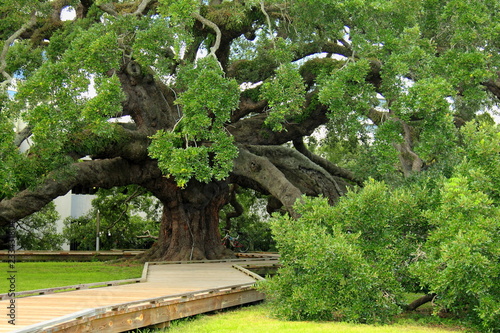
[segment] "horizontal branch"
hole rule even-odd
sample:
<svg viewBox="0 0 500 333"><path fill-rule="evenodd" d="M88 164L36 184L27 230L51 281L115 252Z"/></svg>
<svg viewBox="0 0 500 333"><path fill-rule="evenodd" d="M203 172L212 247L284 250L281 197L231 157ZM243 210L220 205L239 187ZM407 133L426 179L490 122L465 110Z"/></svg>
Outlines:
<svg viewBox="0 0 500 333"><path fill-rule="evenodd" d="M112 16L117 17L119 16L118 12L117 12L115 7L113 3L103 3L105 4L98 5L98 8Z"/></svg>
<svg viewBox="0 0 500 333"><path fill-rule="evenodd" d="M405 310L409 311L413 311L417 309L419 307L429 302L433 301L436 296L435 292L430 294L427 294L417 299L411 303L407 306L406 306Z"/></svg>
<svg viewBox="0 0 500 333"><path fill-rule="evenodd" d="M328 110L327 106L315 102L317 101L314 93L311 93L306 96L306 103L303 110L309 115L299 122L288 122L284 124L284 130L280 132L274 131L264 124L268 115L265 113L241 119L236 122L226 126L227 130L233 135L238 143L253 145L277 145L286 143L300 137L311 135L317 127L328 122L327 114ZM310 105L315 105L314 108Z"/></svg>
<svg viewBox="0 0 500 333"><path fill-rule="evenodd" d="M243 147L240 147L239 155L235 160L235 165L232 174L238 178L247 179L257 184L279 200L292 217L297 215L294 213L293 206L297 199L301 198L302 192L290 182L280 170L266 158L255 155Z"/></svg>
<svg viewBox="0 0 500 333"><path fill-rule="evenodd" d="M71 164L71 170L63 174L60 172L54 172L47 177L41 184L32 189L28 189L19 193L13 198L0 201L0 225L8 225L39 210L54 199L65 194L77 185L82 185L86 187L95 187L110 188L116 186L122 186L132 184L140 184L154 177L161 177L160 171L156 168L154 163L147 163L139 165L130 163L122 158L114 158L116 159L98 160Z"/></svg>
<svg viewBox="0 0 500 333"><path fill-rule="evenodd" d="M314 154L308 150L303 141L302 138L300 138L293 141L294 147L301 153L313 162L320 166L334 176L337 176L347 180L351 181L360 186L363 186L363 182L359 179L350 171L342 168L319 156Z"/></svg>
<svg viewBox="0 0 500 333"><path fill-rule="evenodd" d="M241 119L250 114L255 113L262 113L268 105L267 101L261 100L256 102L249 98L245 97L241 97L238 109L234 111L231 115L231 122L233 123Z"/></svg>

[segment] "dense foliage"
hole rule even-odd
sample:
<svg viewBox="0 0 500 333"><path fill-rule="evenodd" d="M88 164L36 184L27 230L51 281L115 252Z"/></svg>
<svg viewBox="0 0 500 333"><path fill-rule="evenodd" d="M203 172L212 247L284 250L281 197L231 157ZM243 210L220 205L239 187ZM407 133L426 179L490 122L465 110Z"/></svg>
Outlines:
<svg viewBox="0 0 500 333"><path fill-rule="evenodd" d="M497 194L499 188L494 186L498 176L498 168L490 169L492 165L500 166L500 127L489 124L468 124L463 131L463 159L449 178L443 177L437 180L424 172L419 178L398 188L392 188L382 182L368 181L363 188L349 193L335 206L330 206L324 198L305 198L295 207L301 216L298 220L285 216L276 216L271 224L284 265L279 274L263 286L270 297L277 314L292 319L318 319L374 322L391 320L391 316L405 309L404 293L425 291L432 294L436 312L447 311L466 318L483 330L496 332L500 324L500 291L498 282L500 278L500 207Z"/></svg>
<svg viewBox="0 0 500 333"><path fill-rule="evenodd" d="M60 250L65 240L61 232L56 229L56 222L60 217L53 204L49 204L37 213L23 219L18 222L15 229L16 237L16 245L20 248L26 250Z"/></svg>
<svg viewBox="0 0 500 333"><path fill-rule="evenodd" d="M96 246L97 226L97 220L99 219L99 245L100 250L123 249L146 249L150 247L158 233L158 222L160 213L158 209L159 203L141 189L134 186L130 186L111 190L99 190L96 197L92 202L92 208L86 215L76 218L68 218L64 221L65 225L63 235L68 242L73 245L74 250L95 250Z"/></svg>
<svg viewBox="0 0 500 333"><path fill-rule="evenodd" d="M498 0L296 0L292 1L166 0L5 0L0 3L0 228L21 220L77 186L107 190L133 185L157 198L162 207L158 233L135 217L121 188L102 201L103 227L111 234L107 247L121 247L114 235L127 235L127 246L134 246L123 221L140 233L148 230L158 238L143 260L219 259L233 255L220 244L219 217L231 215L233 188L252 189L267 199L266 210L289 214L272 225L285 265L282 276L270 284L281 313L291 318L325 318L367 322L384 321L401 309L401 292L417 289L436 296L433 303L452 313L465 313L486 330L498 330L498 212L499 191L498 128L486 122L498 109L500 94L500 4ZM97 210L87 220L68 226L83 239L92 233ZM72 19L60 20L67 9L74 9ZM246 229L238 212L237 231ZM324 281L331 282L324 295L319 288ZM326 251L317 251L312 244L319 242Z"/></svg>

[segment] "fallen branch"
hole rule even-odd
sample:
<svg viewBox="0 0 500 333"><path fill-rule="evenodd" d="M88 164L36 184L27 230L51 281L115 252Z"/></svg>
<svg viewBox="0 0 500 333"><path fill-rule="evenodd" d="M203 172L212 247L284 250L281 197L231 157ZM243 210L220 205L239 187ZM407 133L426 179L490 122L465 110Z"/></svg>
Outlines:
<svg viewBox="0 0 500 333"><path fill-rule="evenodd" d="M424 304L425 304L434 300L434 299L437 295L434 293L430 293L432 294L427 294L423 296L409 304L406 308L407 311L413 311Z"/></svg>

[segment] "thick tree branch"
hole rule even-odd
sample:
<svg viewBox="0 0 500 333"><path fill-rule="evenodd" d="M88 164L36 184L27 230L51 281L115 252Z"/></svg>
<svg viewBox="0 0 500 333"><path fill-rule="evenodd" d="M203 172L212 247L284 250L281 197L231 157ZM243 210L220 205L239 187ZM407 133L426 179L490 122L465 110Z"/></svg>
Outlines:
<svg viewBox="0 0 500 333"><path fill-rule="evenodd" d="M236 177L244 179L248 178L252 181L258 184L268 192L281 201L286 210L290 213L291 216L297 216L293 209L293 206L297 199L301 198L302 193L298 188L291 183L279 169L266 158L255 155L241 146L239 154L235 161L235 166L232 173Z"/></svg>
<svg viewBox="0 0 500 333"><path fill-rule="evenodd" d="M22 131L17 132L14 140L14 144L17 148L18 147L27 139L32 135L32 132L31 127L27 126L20 130Z"/></svg>
<svg viewBox="0 0 500 333"><path fill-rule="evenodd" d="M425 162L413 151L413 144L415 135L414 130L408 123L388 112L383 112L371 109L368 114L369 119L376 125L379 126L389 120L399 123L401 126L401 133L403 136L403 142L394 142L393 145L395 149L399 152L398 158L399 158L404 176L406 177L410 176L414 172L420 172Z"/></svg>
<svg viewBox="0 0 500 333"><path fill-rule="evenodd" d="M394 119L401 124L403 131L403 135L404 141L401 143L393 143L393 146L398 150L399 154L399 159L402 166L402 170L405 177L409 177L412 172L420 172L424 164L423 160L414 152L413 147L413 130L407 123L400 119L396 118Z"/></svg>
<svg viewBox="0 0 500 333"><path fill-rule="evenodd" d="M124 114L130 115L136 124L138 131L145 135L152 135L159 129L172 128L180 117L174 104L174 97L168 89L158 80L153 79L153 77L141 70L140 65L134 61L130 61L125 68L117 73L122 85L126 98L122 105Z"/></svg>
<svg viewBox="0 0 500 333"><path fill-rule="evenodd" d="M433 301L436 296L435 292L430 294L427 294L419 298L408 305L406 306L406 310L409 311L413 311L424 304Z"/></svg>
<svg viewBox="0 0 500 333"><path fill-rule="evenodd" d="M264 63L261 58L258 57L253 60L244 60L234 61L229 67L227 72L229 77L234 77L242 82L255 82L263 81L274 75L275 69L279 66L279 62L270 62ZM305 58L310 55L322 53L336 54L348 57L352 56L352 51L336 42L326 41L324 42L314 42L305 44L297 45L293 53L293 61L297 61ZM376 71L371 76L375 77Z"/></svg>
<svg viewBox="0 0 500 333"><path fill-rule="evenodd" d="M322 43L316 42L305 44L295 52L295 56L294 61L299 60L304 58L310 55L320 53L326 53L339 55L348 58L353 56L352 49L344 45L340 45L335 41L326 41Z"/></svg>
<svg viewBox="0 0 500 333"><path fill-rule="evenodd" d="M314 196L322 195L328 198L333 204L338 198L346 193L348 184L341 178L332 175L319 165L315 163L296 150L283 146L270 146L261 145L257 146L247 146L246 148L252 153L258 156L266 158L284 174L286 178L304 194Z"/></svg>
<svg viewBox="0 0 500 333"><path fill-rule="evenodd" d="M375 125L379 126L384 122L390 118L390 114L387 112L379 111L373 108L371 108L368 112L367 116Z"/></svg>
<svg viewBox="0 0 500 333"><path fill-rule="evenodd" d="M302 137L297 139L293 140L294 147L301 153L313 162L317 164L334 176L337 176L353 182L359 186L363 186L362 180L356 178L354 174L350 171L337 166L329 161L319 156L314 154L308 150L304 143Z"/></svg>
<svg viewBox="0 0 500 333"><path fill-rule="evenodd" d="M148 159L148 153L147 149L151 141L149 137L140 131L118 127L118 138L114 143L101 147L99 150L92 153L92 157L95 159L99 159L120 157L132 162L139 162ZM79 152L84 155L89 155L89 152Z"/></svg>
<svg viewBox="0 0 500 333"><path fill-rule="evenodd" d="M39 185L33 189L28 189L19 193L14 197L10 199L0 201L0 226L9 224L27 216L39 210L54 199L60 196L64 195L76 185L82 185L86 187L95 187L110 188L116 186L122 186L132 184L139 184L146 181L151 178L155 178L161 177L161 174L153 162L137 165L120 158L91 161L72 164L70 172L62 173L55 172L50 175Z"/></svg>
<svg viewBox="0 0 500 333"><path fill-rule="evenodd" d="M137 9L133 14L133 15L138 16L142 15L146 9L154 0L143 0L140 4Z"/></svg>
<svg viewBox="0 0 500 333"><path fill-rule="evenodd" d="M495 80L492 79L481 84L487 88L488 92L489 91L500 100L500 78L498 78ZM499 75L500 77L500 73L499 71Z"/></svg>
<svg viewBox="0 0 500 333"><path fill-rule="evenodd" d="M309 113L307 117L299 123L293 123L291 122L284 124L285 130L280 132L272 131L269 127L264 124L268 114L260 114L250 117L242 119L226 126L227 130L234 136L237 142L243 144L256 145L260 144L265 145L277 145L285 143L301 137L311 135L317 127L328 122L327 114L328 110L327 106L316 103L316 98L314 93L310 93L306 97L305 113Z"/></svg>
<svg viewBox="0 0 500 333"><path fill-rule="evenodd" d="M262 113L265 109L268 103L264 99L256 102L249 98L245 97L241 97L238 109L234 111L231 115L231 123L234 123L246 116L253 113Z"/></svg>
<svg viewBox="0 0 500 333"><path fill-rule="evenodd" d="M348 184L343 179L333 176L325 170L307 158L296 150L282 146L240 146L240 152L235 164L232 174L232 181L245 187L250 188L265 194L270 194L279 201L292 216L297 216L293 209L293 204L303 194L313 196L323 195L329 199L330 203L334 203L339 197L347 192Z"/></svg>
<svg viewBox="0 0 500 333"><path fill-rule="evenodd" d="M124 13L121 15L127 15L140 16L144 14L144 12L151 3L155 1L156 0L142 0L135 11L133 13L127 12L129 13ZM109 2L111 3L105 3L97 6L101 9L101 10L117 18L120 14L114 4L115 3Z"/></svg>
<svg viewBox="0 0 500 333"><path fill-rule="evenodd" d="M105 4L98 5L98 8L112 16L117 17L119 16L119 13L117 12L115 7L113 3L103 3Z"/></svg>

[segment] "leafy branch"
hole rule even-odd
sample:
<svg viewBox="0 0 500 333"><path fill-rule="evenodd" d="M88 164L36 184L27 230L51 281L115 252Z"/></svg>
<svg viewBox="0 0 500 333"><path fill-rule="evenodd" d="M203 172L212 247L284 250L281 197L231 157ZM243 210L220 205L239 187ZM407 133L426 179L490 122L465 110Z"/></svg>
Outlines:
<svg viewBox="0 0 500 333"><path fill-rule="evenodd" d="M7 53L10 47L17 38L21 36L24 32L35 25L37 20L36 14L37 13L33 12L29 21L24 24L5 41L2 51L0 55L0 73L7 79L0 83L0 88L3 90L11 83L13 79L11 75L5 71L7 64L6 59Z"/></svg>
<svg viewBox="0 0 500 333"><path fill-rule="evenodd" d="M128 205L129 202L139 196L144 194L146 191L140 188L137 188L136 191L122 202L123 205L125 205L125 209L123 209L120 215L114 222L110 224L110 226L106 228L106 232L110 230L115 227L115 226L123 217L128 211L129 206Z"/></svg>

